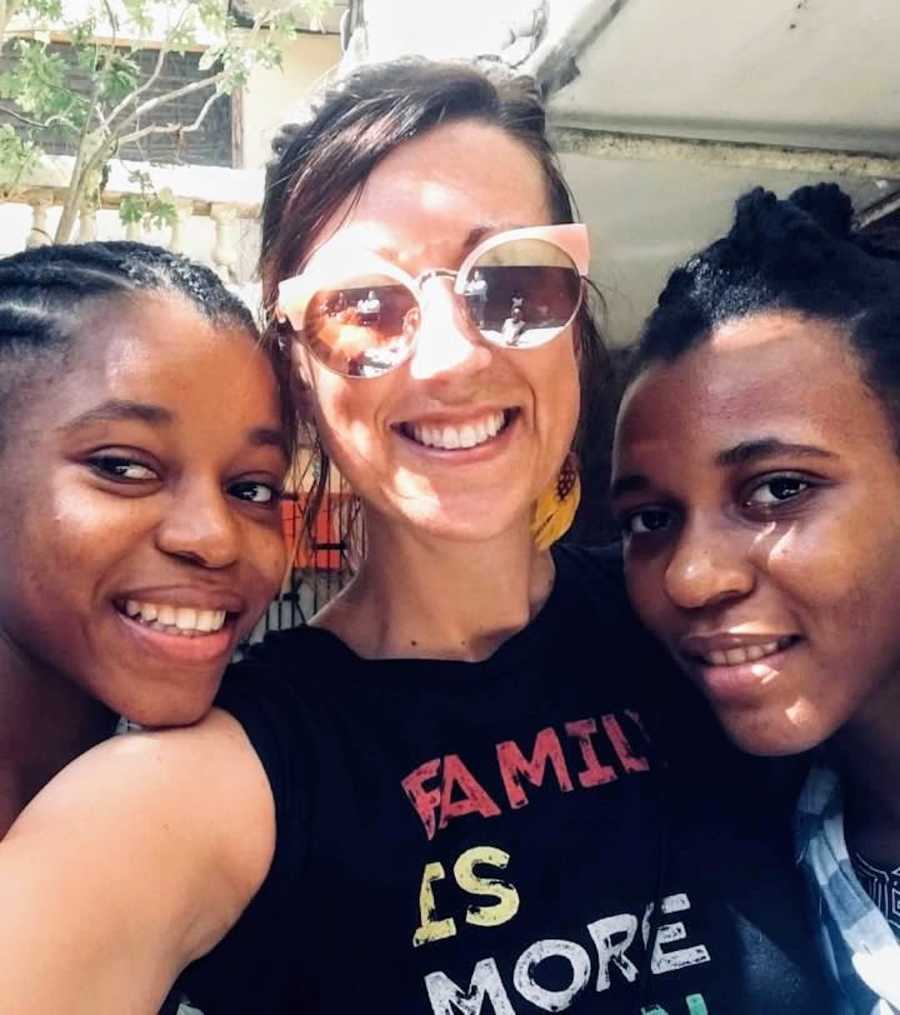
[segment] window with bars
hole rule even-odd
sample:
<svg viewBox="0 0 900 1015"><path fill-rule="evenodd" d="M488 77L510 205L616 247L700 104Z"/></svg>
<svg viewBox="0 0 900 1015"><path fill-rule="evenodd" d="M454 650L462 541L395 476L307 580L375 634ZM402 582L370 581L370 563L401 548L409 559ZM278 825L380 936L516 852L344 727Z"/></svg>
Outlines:
<svg viewBox="0 0 900 1015"><path fill-rule="evenodd" d="M119 150L117 157L128 160L232 167L236 163L233 137L234 105L231 95L222 95L213 103L200 127L191 133L149 135ZM208 76L209 71L200 71L201 52L170 52L166 56L161 74L145 94L147 99L165 94L175 89ZM210 95L210 89L199 90L158 106L145 119L134 125L135 129L153 124L191 124ZM67 83L75 92L87 96L90 88L88 75L77 63L76 50L67 43L52 42L47 45L51 52L59 55L68 65ZM50 154L75 155L73 141L58 130L49 129L39 132L35 140ZM153 73L158 57L157 50L143 49L127 54L141 67L141 80L145 80ZM0 58L0 71L16 71L16 47L6 47ZM17 121L0 104L0 122L15 125Z"/></svg>

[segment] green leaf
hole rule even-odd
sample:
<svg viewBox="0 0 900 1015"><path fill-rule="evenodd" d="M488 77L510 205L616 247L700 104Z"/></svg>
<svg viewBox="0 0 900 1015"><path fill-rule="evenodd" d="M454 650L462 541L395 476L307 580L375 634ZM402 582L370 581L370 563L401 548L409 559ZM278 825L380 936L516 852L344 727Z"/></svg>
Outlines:
<svg viewBox="0 0 900 1015"><path fill-rule="evenodd" d="M0 128L0 192L5 197L12 196L22 179L37 166L42 154L41 150L27 135L18 133L10 124L2 124Z"/></svg>

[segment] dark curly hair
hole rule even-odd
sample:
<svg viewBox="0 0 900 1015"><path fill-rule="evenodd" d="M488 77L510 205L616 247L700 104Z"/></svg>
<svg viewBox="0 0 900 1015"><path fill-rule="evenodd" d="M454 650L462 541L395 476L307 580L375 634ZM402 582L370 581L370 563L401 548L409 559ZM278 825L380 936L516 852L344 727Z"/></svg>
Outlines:
<svg viewBox="0 0 900 1015"><path fill-rule="evenodd" d="M28 360L58 352L64 353L77 333L73 326L73 310L88 300L154 291L176 293L186 298L203 317L215 324L230 324L245 330L250 338L259 340L258 328L244 303L227 289L219 277L210 269L160 247L129 241L41 246L0 259L0 425L6 424L10 397L27 379ZM278 348L266 345L280 388L283 425L290 446L296 429L288 388L288 364Z"/></svg>
<svg viewBox="0 0 900 1015"><path fill-rule="evenodd" d="M789 311L839 325L859 359L863 379L885 406L900 441L900 253L852 229L852 201L835 183L799 188L786 201L759 187L737 200L735 221L729 232L672 273L653 313L649 316L628 371L631 378L655 361L672 361L706 338L722 323L767 311Z"/></svg>

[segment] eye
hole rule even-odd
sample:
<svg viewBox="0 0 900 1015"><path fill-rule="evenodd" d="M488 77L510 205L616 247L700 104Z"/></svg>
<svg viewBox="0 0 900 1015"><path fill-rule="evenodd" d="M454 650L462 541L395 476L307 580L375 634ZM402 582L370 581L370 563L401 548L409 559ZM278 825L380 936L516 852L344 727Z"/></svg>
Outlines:
<svg viewBox="0 0 900 1015"><path fill-rule="evenodd" d="M644 535L657 533L668 529L672 521L672 512L666 509L657 507L646 507L630 513L622 519L621 524L623 533L626 537Z"/></svg>
<svg viewBox="0 0 900 1015"><path fill-rule="evenodd" d="M153 469L137 461L120 456L106 455L95 455L88 460L89 467L104 477L127 482L137 482L157 480L159 476Z"/></svg>
<svg viewBox="0 0 900 1015"><path fill-rule="evenodd" d="M267 506L273 506L281 499L281 491L272 485L261 481L242 481L231 485L228 493L237 498L255 504Z"/></svg>
<svg viewBox="0 0 900 1015"><path fill-rule="evenodd" d="M745 506L762 508L766 509L775 507L793 500L812 488L814 484L809 480L797 475L783 474L766 477L755 484L750 490L744 501Z"/></svg>

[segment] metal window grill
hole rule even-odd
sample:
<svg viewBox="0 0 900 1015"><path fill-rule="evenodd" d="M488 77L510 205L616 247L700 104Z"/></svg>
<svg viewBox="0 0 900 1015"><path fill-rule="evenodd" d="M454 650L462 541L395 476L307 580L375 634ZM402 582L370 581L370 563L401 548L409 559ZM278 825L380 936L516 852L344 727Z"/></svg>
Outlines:
<svg viewBox="0 0 900 1015"><path fill-rule="evenodd" d="M303 517L307 494L302 492L286 497L282 504L282 521L287 543L291 550L291 567L286 587L270 605L249 638L249 643L257 642L271 631L285 630L304 624L346 585L364 551L364 534L356 500L345 479L331 468L322 501L313 525L311 539L303 530Z"/></svg>
<svg viewBox="0 0 900 1015"><path fill-rule="evenodd" d="M117 154L119 158L136 161L194 164L230 167L234 165L233 138L233 104L231 95L223 94L212 105L199 129L187 134L150 135L135 143L121 147ZM145 94L146 99L155 98L207 77L213 72L200 70L201 53L194 51L170 52L166 55L161 74ZM180 96L157 107L137 123L136 128L153 124L192 124L213 89L201 89L188 95ZM46 51L65 64L68 87L86 99L90 94L91 85L86 71L78 63L78 49L67 43L51 42L46 45ZM75 155L73 138L59 130L45 128L37 133L39 144L50 154ZM120 52L138 64L143 82L153 74L159 52L152 48L131 50L122 46ZM8 46L0 56L0 71L16 71L15 49ZM8 102L0 105L0 122L15 125L19 122L3 108Z"/></svg>

